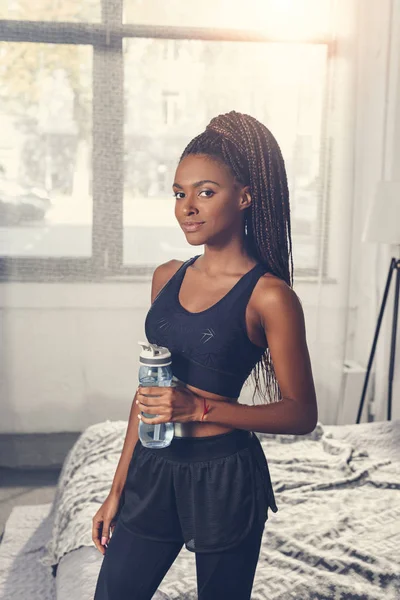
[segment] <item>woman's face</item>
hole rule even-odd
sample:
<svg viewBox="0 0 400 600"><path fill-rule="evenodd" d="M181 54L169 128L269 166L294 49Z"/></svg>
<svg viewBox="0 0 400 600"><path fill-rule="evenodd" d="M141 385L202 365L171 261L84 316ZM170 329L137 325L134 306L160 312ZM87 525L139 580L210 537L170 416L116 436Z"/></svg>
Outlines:
<svg viewBox="0 0 400 600"><path fill-rule="evenodd" d="M216 241L222 241L225 235L243 231L243 210L249 206L251 201L248 188L238 183L228 167L206 155L188 155L179 163L175 175L173 190L176 199L175 206L175 215L178 222L185 233L188 243L195 245L199 245ZM203 223L192 229L185 229L184 222Z"/></svg>

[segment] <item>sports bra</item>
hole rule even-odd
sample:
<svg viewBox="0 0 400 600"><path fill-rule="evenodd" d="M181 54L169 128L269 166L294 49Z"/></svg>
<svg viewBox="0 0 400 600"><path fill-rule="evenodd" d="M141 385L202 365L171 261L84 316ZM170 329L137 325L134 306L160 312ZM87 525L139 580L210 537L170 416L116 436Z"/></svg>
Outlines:
<svg viewBox="0 0 400 600"><path fill-rule="evenodd" d="M248 337L245 317L247 305L253 290L261 275L268 270L260 262L244 275L239 280L217 303L205 310L195 313L189 312L180 304L179 293L186 270L201 254L185 261L159 292L149 310L145 320L145 331L148 342L169 348L171 354L173 375L182 382L206 391L231 398L238 398L244 383L267 348L255 345Z"/></svg>

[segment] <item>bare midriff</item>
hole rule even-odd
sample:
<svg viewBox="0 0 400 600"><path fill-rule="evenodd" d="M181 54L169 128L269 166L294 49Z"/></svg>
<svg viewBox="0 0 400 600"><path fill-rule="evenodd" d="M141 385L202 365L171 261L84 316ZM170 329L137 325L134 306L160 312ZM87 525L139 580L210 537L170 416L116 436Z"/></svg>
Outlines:
<svg viewBox="0 0 400 600"><path fill-rule="evenodd" d="M179 437L200 437L211 436L226 433L233 431L234 428L208 422L197 422L174 423L175 431L175 435ZM237 398L228 399L225 397L207 392L193 386L184 383L178 380L179 381L178 385L183 386L204 398L217 401L234 403L239 402Z"/></svg>

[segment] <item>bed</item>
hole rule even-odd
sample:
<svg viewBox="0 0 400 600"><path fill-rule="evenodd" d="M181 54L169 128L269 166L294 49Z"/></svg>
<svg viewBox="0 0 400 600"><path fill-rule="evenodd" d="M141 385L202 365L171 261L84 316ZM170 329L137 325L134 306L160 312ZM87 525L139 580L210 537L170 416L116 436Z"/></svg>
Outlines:
<svg viewBox="0 0 400 600"><path fill-rule="evenodd" d="M355 425L327 426L319 422L312 433L305 436L258 434L268 461L278 509L277 513L270 512L266 525L252 595L253 600L275 600L358 599L363 600L400 599L400 420ZM15 507L7 522L0 550L0 598L14 600L37 599L44 600L92 600L102 557L91 541L91 519L108 493L122 447L127 423L123 421L108 421L87 427L65 458L53 503L36 506ZM183 548L152 600L187 600L197 598L194 554Z"/></svg>

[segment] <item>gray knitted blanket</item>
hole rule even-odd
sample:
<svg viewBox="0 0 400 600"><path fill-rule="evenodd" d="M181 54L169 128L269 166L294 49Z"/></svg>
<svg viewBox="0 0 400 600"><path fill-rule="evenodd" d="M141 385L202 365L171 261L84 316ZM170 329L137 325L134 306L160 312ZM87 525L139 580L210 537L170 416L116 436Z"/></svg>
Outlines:
<svg viewBox="0 0 400 600"><path fill-rule="evenodd" d="M375 600L400 598L400 420L347 426L324 426L320 422L311 434L303 436L258 434L268 461L276 500L279 512L270 514L266 526L252 594L252 600L286 600L343 599ZM56 566L64 555L83 546L93 546L91 538L91 519L108 494L121 451L127 425L125 421L107 421L87 428L70 451L64 463L52 508L53 528L43 564ZM183 549L158 589L170 600L196 599L196 576L193 554Z"/></svg>

